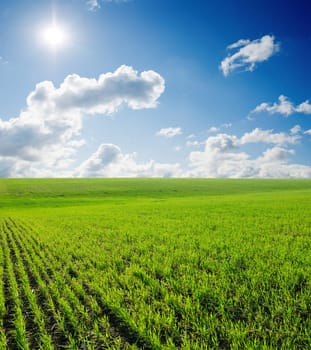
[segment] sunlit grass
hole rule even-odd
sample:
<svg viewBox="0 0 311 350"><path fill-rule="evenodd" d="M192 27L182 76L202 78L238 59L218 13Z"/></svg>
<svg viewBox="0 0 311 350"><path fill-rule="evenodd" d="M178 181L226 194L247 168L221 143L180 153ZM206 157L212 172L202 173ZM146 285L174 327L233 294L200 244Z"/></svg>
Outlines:
<svg viewBox="0 0 311 350"><path fill-rule="evenodd" d="M311 237L311 181L281 180L130 179L86 180L0 180L0 209L2 244L0 258L4 283L3 304L4 333L0 341L14 347L23 341L24 345L45 344L46 348L65 346L73 348L150 349L303 349L311 347ZM32 323L26 313L30 311L36 316ZM21 332L14 337L14 327Z"/></svg>

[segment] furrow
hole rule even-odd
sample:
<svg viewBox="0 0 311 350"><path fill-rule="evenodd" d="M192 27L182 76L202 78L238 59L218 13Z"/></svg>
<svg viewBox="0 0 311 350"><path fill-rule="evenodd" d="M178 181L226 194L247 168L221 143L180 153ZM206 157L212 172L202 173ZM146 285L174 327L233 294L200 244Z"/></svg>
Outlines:
<svg viewBox="0 0 311 350"><path fill-rule="evenodd" d="M31 349L43 349L48 350L53 349L51 338L47 333L44 316L42 311L38 305L35 290L35 283L30 284L30 279L28 274L25 269L25 261L22 259L20 251L21 247L17 245L12 227L9 222L6 222L6 229L8 240L12 248L12 251L17 261L16 270L23 293L23 310L25 315L27 335L28 337Z"/></svg>
<svg viewBox="0 0 311 350"><path fill-rule="evenodd" d="M60 327L63 330L72 346L78 347L84 344L83 337L87 332L85 327L86 317L83 305L77 303L77 299L70 289L67 282L61 277L63 272L62 266L58 270L51 259L45 260L42 256L41 251L35 247L28 240L24 245L21 241L22 232L26 232L19 227L18 229L19 233L18 238L16 234L16 239L22 248L24 253L30 254L36 265L41 267L39 273L42 280L47 287L53 301L56 319L57 319ZM29 240L28 233L23 235L23 239ZM49 264L54 267L52 269ZM17 230L15 232L17 235Z"/></svg>
<svg viewBox="0 0 311 350"><path fill-rule="evenodd" d="M55 349L67 348L70 344L68 332L65 329L63 320L59 317L59 313L51 294L49 285L42 277L43 268L38 258L29 247L25 248L15 230L15 241L19 248L25 264L25 269L32 284L32 288L36 291L38 303L45 312L45 316L47 332L51 335L53 345Z"/></svg>
<svg viewBox="0 0 311 350"><path fill-rule="evenodd" d="M62 294L65 295L70 304L76 313L80 323L84 323L85 327L79 337L84 340L82 346L86 343L90 346L94 346L99 349L110 348L109 344L118 344L118 349L121 343L123 343L122 348L128 348L129 344L120 338L115 329L112 330L111 325L107 324L107 318L106 316L99 307L97 302L93 297L86 294L81 283L78 279L70 277L70 273L64 273L64 266L65 262L61 259L55 256L49 252L38 248L39 243L28 231L27 236L28 241L27 246L32 248L39 257L45 271L48 269L47 264L52 264L54 268L53 271L49 269L49 278L54 279L62 290ZM29 228L19 227L19 230L27 231ZM80 334L75 334L76 339Z"/></svg>
<svg viewBox="0 0 311 350"><path fill-rule="evenodd" d="M3 246L1 243L0 248L0 349L5 349L6 347L6 340L4 324L4 320L6 313L5 303L6 297L4 286L4 280L5 276L4 271L4 261L3 250ZM2 234L1 237L2 239Z"/></svg>
<svg viewBox="0 0 311 350"><path fill-rule="evenodd" d="M29 343L30 349L36 348L36 343L33 335L39 331L34 326L32 320L32 315L31 311L30 306L26 300L26 297L24 283L28 283L22 280L21 275L21 269L23 269L22 265L21 265L18 252L16 251L16 247L12 239L10 232L10 225L6 220L4 223L4 234L5 234L9 249L12 262L13 262L13 268L17 285L20 303L20 307L23 317L25 325L27 342Z"/></svg>
<svg viewBox="0 0 311 350"><path fill-rule="evenodd" d="M122 340L122 348L128 348L131 344L135 344L145 349L155 349L156 347L145 337L140 334L133 326L128 324L124 317L121 316L121 313L112 306L107 305L103 300L103 296L96 292L94 288L89 283L89 281L83 281L80 287L84 292L84 294L79 296L80 300L85 305L91 305L95 303L100 307L100 312L96 314L96 318L107 317L110 324L110 333L115 337L120 337ZM57 264L58 263L60 268L63 266L64 262L57 257L53 256L50 251L39 251L38 247L38 254L42 255L43 260L47 258ZM41 244L31 235L27 235L27 237L32 239L33 242L28 242L34 246ZM66 283L72 283L68 278ZM89 310L89 312L93 312L93 310ZM102 330L106 332L106 329Z"/></svg>
<svg viewBox="0 0 311 350"><path fill-rule="evenodd" d="M124 348L127 344L135 344L145 349L155 349L158 347L152 344L152 342L146 337L139 333L139 331L125 319L121 312L113 306L105 302L105 296L94 286L88 281L82 281L82 287L86 295L93 298L99 306L101 310L101 315L107 315L111 328L110 332L117 335L121 337ZM50 251L45 251L43 255L48 256L52 259L60 260L54 257ZM34 242L39 245L39 243L35 238ZM34 238L33 235L30 237ZM63 262L59 262L62 264Z"/></svg>
<svg viewBox="0 0 311 350"><path fill-rule="evenodd" d="M4 327L6 331L7 345L8 349L21 349L25 350L29 349L29 346L26 335L26 327L22 312L22 305L16 277L14 271L14 266L16 262L12 253L5 230L5 227L3 223L1 231L2 240L5 262L5 271L4 288L6 296L6 316L4 319Z"/></svg>
<svg viewBox="0 0 311 350"><path fill-rule="evenodd" d="M116 331L120 334L124 341L130 344L134 344L138 346L143 349L150 350L156 350L160 349L157 345L153 344L148 338L141 334L139 332L134 325L130 324L121 311L121 310L105 302L105 297L102 293L99 288L96 288L88 283L87 281L83 281L83 286L87 293L95 298L102 311L107 315L110 323Z"/></svg>

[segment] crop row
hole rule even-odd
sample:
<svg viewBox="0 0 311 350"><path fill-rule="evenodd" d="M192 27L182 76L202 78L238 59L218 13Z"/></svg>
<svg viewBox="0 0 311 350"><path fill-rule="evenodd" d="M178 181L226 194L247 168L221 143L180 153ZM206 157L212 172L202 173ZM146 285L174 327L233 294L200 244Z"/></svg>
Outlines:
<svg viewBox="0 0 311 350"><path fill-rule="evenodd" d="M125 336L113 325L117 322L112 318L112 325L109 321L109 317L114 315L111 311L110 316L98 295L88 287L86 283L73 277L74 271L64 273L63 267L65 263L64 259L53 256L48 250L42 250L32 235L31 230L11 220L6 220L2 223L1 232L1 255L2 263L0 272L3 276L3 282L1 298L1 338L0 348L38 349L70 348L75 349L96 349L130 347ZM130 339L139 343L139 338Z"/></svg>
<svg viewBox="0 0 311 350"><path fill-rule="evenodd" d="M254 232L246 232L247 221L254 223L254 217L235 224L233 232L232 227L234 216L230 213L220 219L214 218L204 221L202 216L179 224L176 212L154 213L143 207L138 218L136 210L128 211L126 218L111 212L97 217L67 216L61 223L58 216L46 218L36 221L30 219L6 218L1 221L0 236L0 288L0 349L170 349L264 349L283 348L302 349L310 346L311 313L310 274L310 259L306 254L310 247L308 238L309 226L292 221L291 226L285 226L281 220L259 222Z"/></svg>

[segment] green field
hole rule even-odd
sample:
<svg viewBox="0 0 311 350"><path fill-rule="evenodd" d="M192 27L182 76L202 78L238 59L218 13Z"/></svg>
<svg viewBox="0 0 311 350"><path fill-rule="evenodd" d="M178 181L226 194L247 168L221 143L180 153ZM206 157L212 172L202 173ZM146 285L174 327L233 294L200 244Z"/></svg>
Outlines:
<svg viewBox="0 0 311 350"><path fill-rule="evenodd" d="M0 349L225 349L311 349L311 180L228 180L190 179L79 179L29 180L1 179L0 186Z"/></svg>

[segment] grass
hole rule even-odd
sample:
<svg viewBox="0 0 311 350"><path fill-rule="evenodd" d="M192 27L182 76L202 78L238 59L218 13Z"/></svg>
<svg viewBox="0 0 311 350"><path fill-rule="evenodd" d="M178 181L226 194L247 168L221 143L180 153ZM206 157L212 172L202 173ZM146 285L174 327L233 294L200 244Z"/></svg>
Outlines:
<svg viewBox="0 0 311 350"><path fill-rule="evenodd" d="M2 179L0 183L0 220L1 226L0 273L3 277L0 307L3 329L0 339L0 348L138 349L305 349L311 348L311 180L221 180L199 179L43 179Z"/></svg>

